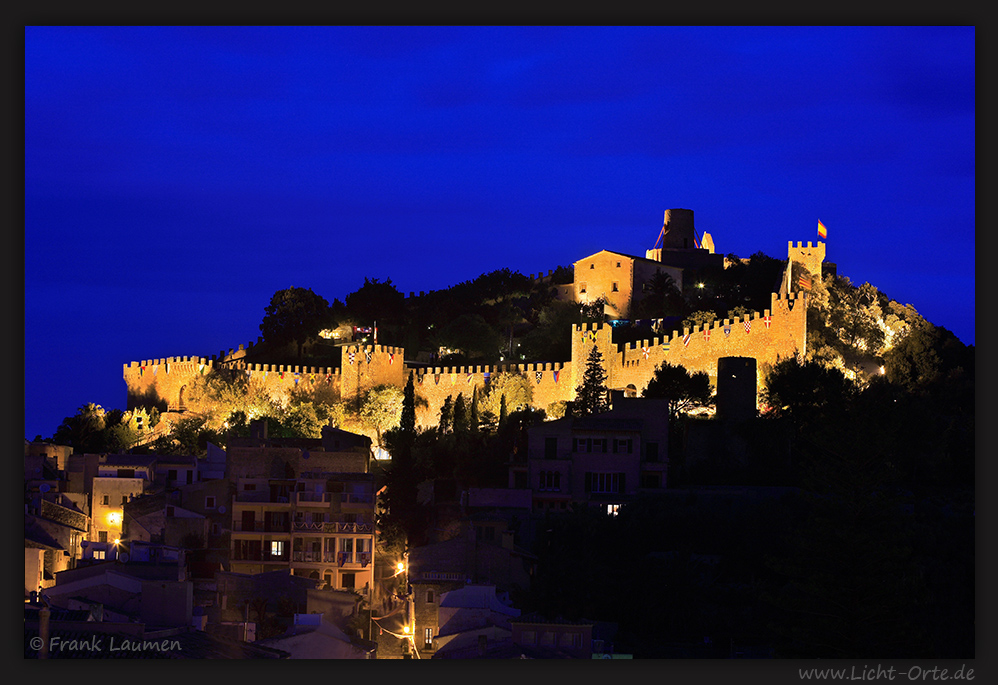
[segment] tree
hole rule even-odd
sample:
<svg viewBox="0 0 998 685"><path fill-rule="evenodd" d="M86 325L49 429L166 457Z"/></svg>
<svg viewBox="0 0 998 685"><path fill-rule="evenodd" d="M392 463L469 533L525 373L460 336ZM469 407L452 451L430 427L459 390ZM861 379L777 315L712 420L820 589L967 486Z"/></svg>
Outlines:
<svg viewBox="0 0 998 685"><path fill-rule="evenodd" d="M468 414L465 401L462 393L459 393L454 402L453 415L453 432L457 434L468 432L469 425Z"/></svg>
<svg viewBox="0 0 998 685"><path fill-rule="evenodd" d="M270 303L265 310L265 316L259 327L266 342L280 346L294 342L297 347L297 356L301 359L304 343L323 328L332 327L331 314L328 302L310 289L292 287L287 289L277 291L272 297Z"/></svg>
<svg viewBox="0 0 998 685"><path fill-rule="evenodd" d="M641 395L647 398L663 398L668 400L670 418L674 419L693 408L708 406L711 402L711 391L708 373L702 371L691 373L685 367L664 362L656 368L656 371Z"/></svg>
<svg viewBox="0 0 998 685"><path fill-rule="evenodd" d="M657 272L648 280L646 292L637 303L634 308L635 318L661 318L681 315L683 310L683 300L681 291L670 274L663 272Z"/></svg>
<svg viewBox="0 0 998 685"><path fill-rule="evenodd" d="M54 434L53 441L62 445L71 445L76 453L97 453L105 451L105 411L100 405L89 403L82 406L74 416L65 418Z"/></svg>
<svg viewBox="0 0 998 685"><path fill-rule="evenodd" d="M603 357L598 347L593 346L587 360L582 385L577 387L576 407L583 414L595 414L604 412L609 409L608 392L606 385L607 375L603 365Z"/></svg>
<svg viewBox="0 0 998 685"><path fill-rule="evenodd" d="M482 414L500 415L502 398L505 397L506 406L508 412L517 411L532 404L532 387L528 378L520 373L510 372L502 372L491 377L486 394L480 401L480 410Z"/></svg>
<svg viewBox="0 0 998 685"><path fill-rule="evenodd" d="M361 418L367 426L375 431L377 435L377 443L379 448L384 447L383 434L387 431L400 425L404 394L402 390L395 386L386 384L381 384L368 391L363 401L360 413Z"/></svg>
<svg viewBox="0 0 998 685"><path fill-rule="evenodd" d="M405 315L405 295L398 291L389 277L383 282L376 278L372 279L365 277L363 287L345 297L345 306L349 313L354 319L367 325L371 325L375 322L397 324L402 323Z"/></svg>

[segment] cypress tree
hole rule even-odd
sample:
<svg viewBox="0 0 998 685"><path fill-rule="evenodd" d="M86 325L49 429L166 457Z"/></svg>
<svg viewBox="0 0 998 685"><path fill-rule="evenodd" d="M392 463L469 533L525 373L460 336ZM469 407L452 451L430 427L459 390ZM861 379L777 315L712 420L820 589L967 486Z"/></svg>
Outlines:
<svg viewBox="0 0 998 685"><path fill-rule="evenodd" d="M453 433L463 433L468 431L468 415L463 394L459 394L454 402L453 411Z"/></svg>
<svg viewBox="0 0 998 685"><path fill-rule="evenodd" d="M473 389L473 393L471 402L469 422L469 428L472 433L477 433L479 430L479 424L480 422L479 417L478 398L477 385Z"/></svg>

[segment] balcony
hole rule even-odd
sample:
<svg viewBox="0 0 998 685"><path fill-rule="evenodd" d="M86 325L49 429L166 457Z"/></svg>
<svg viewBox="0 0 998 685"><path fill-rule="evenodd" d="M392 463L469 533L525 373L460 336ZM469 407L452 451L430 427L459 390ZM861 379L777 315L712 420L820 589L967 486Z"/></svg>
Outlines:
<svg viewBox="0 0 998 685"><path fill-rule="evenodd" d="M341 504L360 505L372 505L374 501L374 495L367 493L339 493L340 500Z"/></svg>
<svg viewBox="0 0 998 685"><path fill-rule="evenodd" d="M296 522L291 525L294 532L307 532L332 534L335 533L374 533L374 524L364 523L330 522L321 523L311 522Z"/></svg>
<svg viewBox="0 0 998 685"><path fill-rule="evenodd" d="M369 552L358 552L360 553L326 551L327 552L309 551L293 551L291 554L291 561L295 563L312 563L335 564L341 567L348 565L352 565L359 564L361 568L365 568L371 564L373 555Z"/></svg>
<svg viewBox="0 0 998 685"><path fill-rule="evenodd" d="M282 504L286 505L290 504L289 496L283 495L276 495L272 496L271 493L265 490L257 490L255 491L240 491L235 494L234 501L238 503L277 504Z"/></svg>
<svg viewBox="0 0 998 685"><path fill-rule="evenodd" d="M296 492L296 499L298 506L317 506L321 507L329 504L330 500L330 493L300 492Z"/></svg>
<svg viewBox="0 0 998 685"><path fill-rule="evenodd" d="M239 520L233 521L233 532L273 533L290 533L290 526L287 522L283 523L268 523L256 521L249 523Z"/></svg>
<svg viewBox="0 0 998 685"><path fill-rule="evenodd" d="M248 561L282 563L287 563L289 560L289 555L286 551L282 554L275 554L268 552L261 551L257 552L244 552L238 549L231 554L230 561Z"/></svg>

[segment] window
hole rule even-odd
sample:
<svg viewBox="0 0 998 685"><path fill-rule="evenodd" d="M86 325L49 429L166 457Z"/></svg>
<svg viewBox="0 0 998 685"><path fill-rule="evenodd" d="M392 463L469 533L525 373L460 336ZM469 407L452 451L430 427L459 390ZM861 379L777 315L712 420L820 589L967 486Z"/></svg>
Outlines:
<svg viewBox="0 0 998 685"><path fill-rule="evenodd" d="M607 504L607 515L609 516L616 517L619 511L619 504Z"/></svg>
<svg viewBox="0 0 998 685"><path fill-rule="evenodd" d="M619 287L618 282L613 282L612 285L612 292L619 292Z"/></svg>
<svg viewBox="0 0 998 685"><path fill-rule="evenodd" d="M166 509L166 516L171 517L175 515L175 508L172 506L167 506Z"/></svg>
<svg viewBox="0 0 998 685"><path fill-rule="evenodd" d="M342 583L342 587L345 589L353 589L355 586L355 573L343 573L341 577Z"/></svg>
<svg viewBox="0 0 998 685"><path fill-rule="evenodd" d="M432 649L433 645L432 643L433 639L433 627L429 627L425 629L425 643L424 647L427 649Z"/></svg>
<svg viewBox="0 0 998 685"><path fill-rule="evenodd" d="M587 292L587 285L585 282L581 282L580 285L580 293L584 293L583 294Z"/></svg>
<svg viewBox="0 0 998 685"><path fill-rule="evenodd" d="M514 473L514 489L528 489L528 474L525 472L519 471Z"/></svg>
<svg viewBox="0 0 998 685"><path fill-rule="evenodd" d="M213 523L212 526L212 534L215 535L219 535L220 533L220 527L218 523Z"/></svg>
<svg viewBox="0 0 998 685"><path fill-rule="evenodd" d="M545 459L553 459L557 458L557 437L545 437Z"/></svg>
<svg viewBox="0 0 998 685"><path fill-rule="evenodd" d="M168 472L168 480L173 481L177 480L178 471L175 469L169 469Z"/></svg>
<svg viewBox="0 0 998 685"><path fill-rule="evenodd" d="M593 263L591 263L589 268L591 269L591 270L595 268L595 264Z"/></svg>
<svg viewBox="0 0 998 685"><path fill-rule="evenodd" d="M592 452L592 444L593 442L591 438L585 438L575 437L573 443L573 452Z"/></svg>
<svg viewBox="0 0 998 685"><path fill-rule="evenodd" d="M633 439L629 438L627 439L619 438L615 438L613 444L613 453L632 453L633 449Z"/></svg>
<svg viewBox="0 0 998 685"><path fill-rule="evenodd" d="M536 642L536 632L532 630L523 630L520 637L521 644L526 645L534 645Z"/></svg>
<svg viewBox="0 0 998 685"><path fill-rule="evenodd" d="M122 505L127 504L129 495L122 495L121 502Z"/></svg>
<svg viewBox="0 0 998 685"><path fill-rule="evenodd" d="M103 495L102 498L102 505L107 506L109 506L109 495Z"/></svg>
<svg viewBox="0 0 998 685"><path fill-rule="evenodd" d="M658 473L646 473L641 475L641 488L660 488L660 478Z"/></svg>
<svg viewBox="0 0 998 685"><path fill-rule="evenodd" d="M96 560L104 560L106 556L105 550L94 550L93 557Z"/></svg>
<svg viewBox="0 0 998 685"><path fill-rule="evenodd" d="M216 506L216 496L206 496L205 501L205 509L214 509Z"/></svg>
<svg viewBox="0 0 998 685"><path fill-rule="evenodd" d="M589 493L619 493L624 492L624 473L599 473L587 472L585 475L585 491Z"/></svg>
<svg viewBox="0 0 998 685"><path fill-rule="evenodd" d="M560 472L556 471L541 471L539 475L539 489L542 491L560 491Z"/></svg>
<svg viewBox="0 0 998 685"><path fill-rule="evenodd" d="M279 557L283 556L284 552L284 541L271 541L271 557Z"/></svg>
<svg viewBox="0 0 998 685"><path fill-rule="evenodd" d="M616 267L619 268L621 267L621 262L619 261L616 262Z"/></svg>
<svg viewBox="0 0 998 685"><path fill-rule="evenodd" d="M606 438L596 438L592 440L592 450L590 451L601 453L607 453L607 442L608 442Z"/></svg>
<svg viewBox="0 0 998 685"><path fill-rule="evenodd" d="M426 593L426 602L429 603L433 603L434 601L434 591L429 589Z"/></svg>
<svg viewBox="0 0 998 685"><path fill-rule="evenodd" d="M108 539L108 533L106 530L98 531L98 541L102 543L107 543Z"/></svg>
<svg viewBox="0 0 998 685"><path fill-rule="evenodd" d="M244 485L244 490L247 491L255 491L256 489L256 484L250 483L248 483Z"/></svg>

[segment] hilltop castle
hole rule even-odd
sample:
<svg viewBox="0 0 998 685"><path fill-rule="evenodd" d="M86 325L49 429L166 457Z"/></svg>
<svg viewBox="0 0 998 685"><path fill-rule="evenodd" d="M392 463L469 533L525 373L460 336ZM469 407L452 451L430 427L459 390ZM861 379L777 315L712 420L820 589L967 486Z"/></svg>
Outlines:
<svg viewBox="0 0 998 685"><path fill-rule="evenodd" d="M534 408L545 409L554 402L574 400L576 387L581 385L587 359L593 345L601 351L610 388L639 396L661 363L681 365L692 372L705 371L716 386L719 357L754 357L760 386L764 369L779 358L802 357L806 351L807 291L797 291L788 276L795 261L820 281L825 254L825 243L789 243L786 273L779 291L771 294L771 308L732 320L724 319L697 328L620 345L612 341L612 326L605 323L572 326L572 359L558 362L446 367L409 366L400 347L352 344L341 347L340 367L320 367L259 364L245 361L253 342L215 358L181 357L136 361L123 365L130 409L146 397L165 401L171 411L184 411L187 387L196 376L207 373L217 365L242 370L277 396L302 385L307 388L326 383L341 400L352 400L378 384L404 385L411 371L415 377L416 393L427 401L417 411L417 422L422 426L435 425L444 400L462 393L469 398L474 387L484 391L494 375L509 372L525 375L532 383ZM658 271L666 272L681 286L685 273L705 268L723 268L723 256L714 252L710 234L699 237L694 228L692 210L668 209L658 243L643 258L604 250L574 263L574 283L561 291L583 304L603 298L610 318L625 318L640 298L645 283Z"/></svg>

